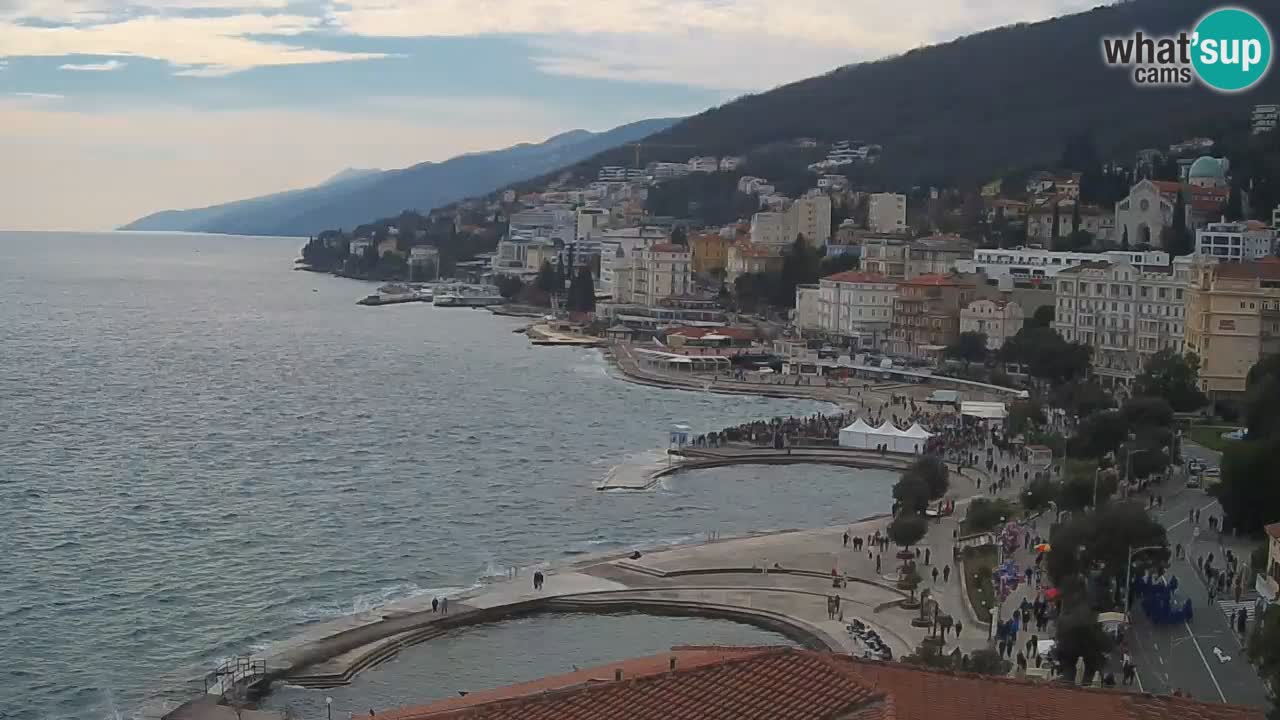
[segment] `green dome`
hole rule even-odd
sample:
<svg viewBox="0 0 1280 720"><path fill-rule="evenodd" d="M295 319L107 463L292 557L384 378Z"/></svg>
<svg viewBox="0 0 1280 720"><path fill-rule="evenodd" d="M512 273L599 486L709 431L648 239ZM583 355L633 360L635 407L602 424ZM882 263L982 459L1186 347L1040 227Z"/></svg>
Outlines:
<svg viewBox="0 0 1280 720"><path fill-rule="evenodd" d="M1225 177L1221 162L1214 158L1207 156L1202 156L1195 161L1191 166L1189 172L1189 178L1208 178L1221 179Z"/></svg>

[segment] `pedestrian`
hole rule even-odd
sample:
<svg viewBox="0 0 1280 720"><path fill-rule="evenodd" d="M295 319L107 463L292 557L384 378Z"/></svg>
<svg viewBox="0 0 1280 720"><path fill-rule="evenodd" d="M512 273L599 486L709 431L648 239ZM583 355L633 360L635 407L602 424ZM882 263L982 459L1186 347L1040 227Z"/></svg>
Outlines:
<svg viewBox="0 0 1280 720"><path fill-rule="evenodd" d="M934 583L936 584L939 575L939 571L937 567L932 567L932 578Z"/></svg>
<svg viewBox="0 0 1280 720"><path fill-rule="evenodd" d="M1016 659L1017 670L1021 673L1025 673L1027 669L1027 658L1022 652L1018 652Z"/></svg>
<svg viewBox="0 0 1280 720"><path fill-rule="evenodd" d="M433 598L431 605L433 613L437 612L439 606L439 602L438 598Z"/></svg>
<svg viewBox="0 0 1280 720"><path fill-rule="evenodd" d="M924 557L924 563L926 566L930 564L931 554L931 549L926 547Z"/></svg>
<svg viewBox="0 0 1280 720"><path fill-rule="evenodd" d="M962 624L960 621L956 621L954 625L955 633L957 640L962 630Z"/></svg>
<svg viewBox="0 0 1280 720"><path fill-rule="evenodd" d="M877 574L881 574L881 556L877 553L875 560L875 571Z"/></svg>
<svg viewBox="0 0 1280 720"><path fill-rule="evenodd" d="M448 614L448 598L444 597L441 601L441 606L440 604L442 614Z"/></svg>
<svg viewBox="0 0 1280 720"><path fill-rule="evenodd" d="M1237 617L1237 630L1241 637L1245 637L1247 632L1248 614L1247 610L1245 608L1241 607L1238 612Z"/></svg>
<svg viewBox="0 0 1280 720"><path fill-rule="evenodd" d="M949 564L944 566L943 571L943 575L944 583L949 582L950 569Z"/></svg>
<svg viewBox="0 0 1280 720"><path fill-rule="evenodd" d="M826 600L828 619L834 619L835 612L834 607L834 600L833 596L827 596Z"/></svg>
<svg viewBox="0 0 1280 720"><path fill-rule="evenodd" d="M843 534L843 547L848 548L850 540L850 535L846 530Z"/></svg>

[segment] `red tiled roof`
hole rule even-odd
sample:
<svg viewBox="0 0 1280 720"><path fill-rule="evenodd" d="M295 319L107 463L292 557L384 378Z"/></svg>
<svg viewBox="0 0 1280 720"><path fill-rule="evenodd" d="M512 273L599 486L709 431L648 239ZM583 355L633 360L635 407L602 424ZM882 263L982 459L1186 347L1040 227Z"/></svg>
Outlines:
<svg viewBox="0 0 1280 720"><path fill-rule="evenodd" d="M1151 180L1152 184L1163 194L1176 194L1182 191L1184 187L1182 183L1174 181L1169 181Z"/></svg>
<svg viewBox="0 0 1280 720"><path fill-rule="evenodd" d="M1272 523L1264 527L1264 529L1269 536L1280 541L1280 523Z"/></svg>
<svg viewBox="0 0 1280 720"><path fill-rule="evenodd" d="M821 278L832 282L859 283L883 283L890 282L885 276L879 273L864 271L856 271L852 270L838 273Z"/></svg>
<svg viewBox="0 0 1280 720"><path fill-rule="evenodd" d="M1234 279L1250 279L1257 278L1271 281L1280 280L1280 262L1267 257L1262 260L1250 262L1232 262L1215 264L1212 271L1216 276Z"/></svg>
<svg viewBox="0 0 1280 720"><path fill-rule="evenodd" d="M435 706L383 715L378 718L450 720L630 720L832 720L852 718L859 720L894 720L887 695L870 687L840 655L790 648L756 648L751 652L694 667L677 666L675 670L628 678L625 669L622 681L613 681L611 671L605 682L540 690L534 687L524 694L440 710Z"/></svg>
<svg viewBox="0 0 1280 720"><path fill-rule="evenodd" d="M1147 695L1108 689L1087 689L1056 683L932 670L912 665L855 660L850 659L857 672L878 690L890 693L897 720L936 720L942 716L950 720L989 720L997 718L1013 720L1169 720L1262 720L1265 713L1259 708L1201 702L1190 699Z"/></svg>
<svg viewBox="0 0 1280 720"><path fill-rule="evenodd" d="M910 280L904 281L903 285L922 286L958 286L966 284L948 275L940 274L928 274L918 276Z"/></svg>

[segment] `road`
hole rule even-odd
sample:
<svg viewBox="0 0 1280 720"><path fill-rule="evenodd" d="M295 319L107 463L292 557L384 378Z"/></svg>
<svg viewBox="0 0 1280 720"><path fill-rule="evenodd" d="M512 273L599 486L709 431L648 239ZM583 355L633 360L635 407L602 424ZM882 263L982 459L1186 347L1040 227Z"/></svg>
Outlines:
<svg viewBox="0 0 1280 720"><path fill-rule="evenodd" d="M1155 626L1135 607L1129 641L1143 691L1164 694L1179 688L1199 700L1259 706L1269 706L1268 695L1254 668L1245 657L1242 641L1217 605L1208 603L1207 588L1194 568L1195 557L1214 553L1217 558L1223 557L1223 546L1208 528L1208 517L1221 516L1216 501L1199 489L1185 488L1181 479L1175 477L1163 487L1163 509L1153 513L1167 527L1170 546L1181 544L1186 550L1186 560L1174 560L1171 571L1180 580L1180 594L1192 600L1194 615L1191 622L1172 626ZM1221 454L1188 442L1182 447L1185 456L1200 458L1213 467L1219 465ZM1198 540L1188 514L1193 509L1201 510L1200 534ZM1248 543L1234 543L1226 537L1227 544L1238 554L1249 552Z"/></svg>

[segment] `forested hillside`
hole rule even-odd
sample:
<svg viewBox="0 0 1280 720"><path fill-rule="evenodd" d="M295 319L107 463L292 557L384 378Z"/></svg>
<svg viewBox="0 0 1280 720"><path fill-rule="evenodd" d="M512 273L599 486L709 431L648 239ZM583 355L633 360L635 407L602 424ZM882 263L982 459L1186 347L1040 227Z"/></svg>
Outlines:
<svg viewBox="0 0 1280 720"><path fill-rule="evenodd" d="M988 179L1010 169L1058 160L1066 137L1091 130L1103 156L1116 156L1144 147L1166 145L1192 134L1220 135L1223 123L1245 119L1253 103L1280 101L1280 73L1274 72L1245 94L1223 95L1201 88L1135 88L1126 70L1103 65L1101 37L1132 34L1138 28L1150 34L1168 34L1191 27L1201 15L1222 3L1205 0L1136 0L1039 23L1000 28L879 61L850 66L708 110L651 137L643 160L683 161L693 154L740 154L771 144L807 136L824 142L851 139L883 145L880 163L851 171L856 184L903 188L913 185L964 186ZM630 165L633 151L620 147L575 166L579 177L591 177L600 165ZM1243 0L1235 5L1253 9L1273 27L1280 27L1280 1Z"/></svg>

